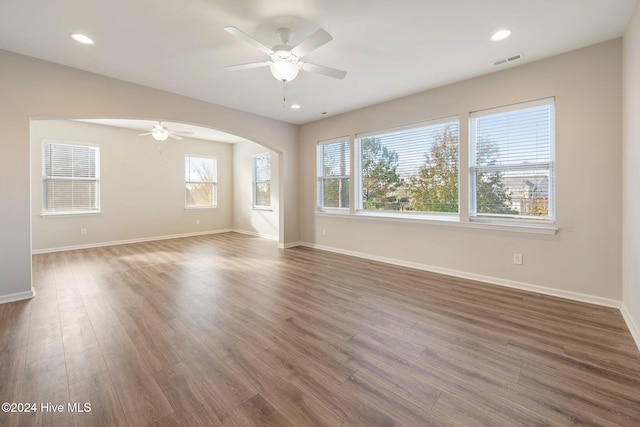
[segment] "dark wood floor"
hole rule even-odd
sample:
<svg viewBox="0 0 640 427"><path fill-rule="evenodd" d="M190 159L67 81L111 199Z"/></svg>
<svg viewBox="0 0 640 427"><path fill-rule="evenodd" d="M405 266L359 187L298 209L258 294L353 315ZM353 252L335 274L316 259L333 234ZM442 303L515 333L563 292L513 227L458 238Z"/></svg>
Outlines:
<svg viewBox="0 0 640 427"><path fill-rule="evenodd" d="M293 426L441 426L640 425L640 355L617 310L472 282L305 248L278 250L274 242L228 232L224 234L38 255L33 258L35 296L33 300L0 305L0 401L37 404L37 413L0 413L0 425L114 425ZM91 413L69 413L67 403L91 403ZM64 404L64 412L44 412L41 404Z"/></svg>

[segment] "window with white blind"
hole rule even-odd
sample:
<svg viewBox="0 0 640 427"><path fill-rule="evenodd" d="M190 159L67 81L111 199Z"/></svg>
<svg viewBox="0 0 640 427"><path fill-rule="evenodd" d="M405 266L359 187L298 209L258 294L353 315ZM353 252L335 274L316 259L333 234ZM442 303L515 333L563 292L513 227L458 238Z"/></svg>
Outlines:
<svg viewBox="0 0 640 427"><path fill-rule="evenodd" d="M42 169L43 175L43 204L42 208L43 214L62 214L95 213L100 211L100 155L99 147L75 144L45 141L43 145L42 158L43 165Z"/></svg>
<svg viewBox="0 0 640 427"><path fill-rule="evenodd" d="M265 208L271 206L271 195L270 191L271 185L271 160L270 153L253 155L253 207L258 208Z"/></svg>
<svg viewBox="0 0 640 427"><path fill-rule="evenodd" d="M472 218L487 217L554 220L554 140L555 130L554 97L498 108L470 113L470 214Z"/></svg>
<svg viewBox="0 0 640 427"><path fill-rule="evenodd" d="M187 208L212 208L217 206L217 196L216 192L217 174L217 159L205 157L185 156L185 181L186 185L185 198L185 204Z"/></svg>
<svg viewBox="0 0 640 427"><path fill-rule="evenodd" d="M356 144L358 164L356 168L357 182L356 189L357 207L359 211L393 215L400 213L458 214L459 208L458 179L459 171L459 121L448 118L407 127L394 129L389 131L357 135Z"/></svg>
<svg viewBox="0 0 640 427"><path fill-rule="evenodd" d="M341 141L323 142L319 143L317 147L317 171L318 181L317 185L318 205L319 209L326 208L349 208L350 204L349 196L350 186L350 144L349 140L339 140Z"/></svg>

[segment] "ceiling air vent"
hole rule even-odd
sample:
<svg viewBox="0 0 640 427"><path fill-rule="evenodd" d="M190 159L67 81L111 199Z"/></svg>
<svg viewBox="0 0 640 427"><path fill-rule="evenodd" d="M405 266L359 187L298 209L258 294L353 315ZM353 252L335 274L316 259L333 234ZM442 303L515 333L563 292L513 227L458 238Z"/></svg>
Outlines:
<svg viewBox="0 0 640 427"><path fill-rule="evenodd" d="M512 62L523 58L524 57L523 53L519 53L509 57L497 60L493 62L494 66L496 66Z"/></svg>

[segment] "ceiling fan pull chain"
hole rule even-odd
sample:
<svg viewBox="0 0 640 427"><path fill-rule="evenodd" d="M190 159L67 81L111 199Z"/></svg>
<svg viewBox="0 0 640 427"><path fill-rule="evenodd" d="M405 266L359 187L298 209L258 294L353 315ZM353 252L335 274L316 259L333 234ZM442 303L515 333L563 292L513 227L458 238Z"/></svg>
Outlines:
<svg viewBox="0 0 640 427"><path fill-rule="evenodd" d="M283 86L283 108L286 108L286 81L284 80L282 80Z"/></svg>

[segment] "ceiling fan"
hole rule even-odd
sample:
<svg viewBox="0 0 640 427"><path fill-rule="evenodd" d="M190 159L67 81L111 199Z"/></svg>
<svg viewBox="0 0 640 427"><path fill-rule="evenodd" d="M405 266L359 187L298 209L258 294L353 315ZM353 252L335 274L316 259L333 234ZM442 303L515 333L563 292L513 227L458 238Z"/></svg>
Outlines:
<svg viewBox="0 0 640 427"><path fill-rule="evenodd" d="M292 31L288 28L281 28L276 31L282 44L276 45L270 48L233 26L226 26L224 30L250 45L267 54L271 60L228 66L224 67L229 70L238 70L269 66L274 78L284 82L292 81L298 74L299 70L316 73L338 79L343 79L347 73L341 70L302 61L303 57L309 53L332 40L332 36L321 28L296 46L289 46Z"/></svg>
<svg viewBox="0 0 640 427"><path fill-rule="evenodd" d="M153 138L158 141L165 141L168 137L178 140L184 139L175 132L171 131L160 122L157 123L159 124L155 124L152 129L148 132L142 133L137 136L141 136L152 135Z"/></svg>

